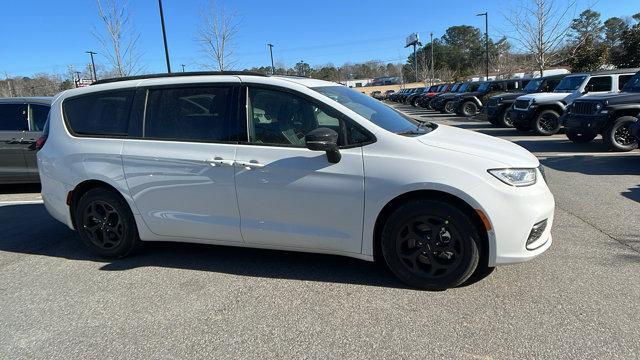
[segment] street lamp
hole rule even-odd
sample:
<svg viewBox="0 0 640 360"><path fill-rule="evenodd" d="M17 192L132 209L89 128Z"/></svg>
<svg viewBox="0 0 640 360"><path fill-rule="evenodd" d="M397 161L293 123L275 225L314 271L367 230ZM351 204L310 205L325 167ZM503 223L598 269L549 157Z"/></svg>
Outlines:
<svg viewBox="0 0 640 360"><path fill-rule="evenodd" d="M486 79L484 80L489 80L489 50L488 29L488 12L484 12L486 13L482 13L475 15L478 16L484 16L485 18L485 42L486 62Z"/></svg>
<svg viewBox="0 0 640 360"><path fill-rule="evenodd" d="M98 53L97 52L91 51L87 51L84 53L88 53L90 55L92 67L93 81L97 81L96 68L95 70L94 55Z"/></svg>
<svg viewBox="0 0 640 360"><path fill-rule="evenodd" d="M158 0L162 30L164 46L166 60L167 70L168 73L171 73L171 68L170 64L168 48L166 34L164 18L163 11L162 0Z"/></svg>
<svg viewBox="0 0 640 360"><path fill-rule="evenodd" d="M182 70L182 72L185 72L185 67L186 65L185 64L181 64Z"/></svg>
<svg viewBox="0 0 640 360"><path fill-rule="evenodd" d="M271 61L272 75L275 75L275 70L273 56L272 49L274 46L273 44L269 43L270 44L266 44L269 46Z"/></svg>

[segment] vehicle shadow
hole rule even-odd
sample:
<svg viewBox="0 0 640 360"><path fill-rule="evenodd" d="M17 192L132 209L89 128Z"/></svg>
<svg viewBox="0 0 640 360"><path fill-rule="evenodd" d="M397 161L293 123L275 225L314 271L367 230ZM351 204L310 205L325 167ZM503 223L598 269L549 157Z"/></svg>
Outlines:
<svg viewBox="0 0 640 360"><path fill-rule="evenodd" d="M550 157L540 160L543 165L552 169L565 172L572 172L590 175L640 175L640 153L639 156L624 155L600 156L587 155ZM634 188L622 194L625 196L637 201L640 196L638 188Z"/></svg>
<svg viewBox="0 0 640 360"><path fill-rule="evenodd" d="M552 138L539 138L539 140L515 140L513 142L525 148L531 152L558 152L583 153L581 152L590 153L612 153L603 143L601 139L597 139L588 143L580 144L576 144L565 138L559 137ZM606 157L608 160L610 157Z"/></svg>
<svg viewBox="0 0 640 360"><path fill-rule="evenodd" d="M41 187L39 183L34 184L5 184L0 187L0 194L7 194L28 193L40 193Z"/></svg>
<svg viewBox="0 0 640 360"><path fill-rule="evenodd" d="M637 202L640 203L640 184L636 186L628 189L628 191L623 192L620 194L629 199Z"/></svg>
<svg viewBox="0 0 640 360"><path fill-rule="evenodd" d="M0 219L6 220L0 225L4 234L0 238L0 251L15 253L57 257L72 260L91 261L105 264L99 269L107 271L124 271L144 267L161 267L214 272L244 276L352 284L382 287L410 289L402 283L383 265L340 256L245 248L196 244L153 242L145 242L142 251L128 258L115 260L106 260L93 255L82 245L76 233L49 216L42 204L0 206ZM479 279L473 278L473 283Z"/></svg>

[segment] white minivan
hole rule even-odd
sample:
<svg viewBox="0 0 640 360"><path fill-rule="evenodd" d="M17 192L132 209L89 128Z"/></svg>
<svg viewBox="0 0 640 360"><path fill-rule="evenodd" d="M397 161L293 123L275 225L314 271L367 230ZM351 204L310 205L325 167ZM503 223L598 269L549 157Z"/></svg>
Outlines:
<svg viewBox="0 0 640 360"><path fill-rule="evenodd" d="M55 97L38 159L44 204L52 216L78 232L83 242L100 256L120 258L130 254L144 241L175 241L336 254L372 261L380 258L403 282L418 288L439 289L458 286L482 268L525 261L542 253L550 247L554 202L537 157L511 142L448 126L417 122L371 97L337 84L313 79L224 72L162 75L103 81L89 87L67 91Z"/></svg>

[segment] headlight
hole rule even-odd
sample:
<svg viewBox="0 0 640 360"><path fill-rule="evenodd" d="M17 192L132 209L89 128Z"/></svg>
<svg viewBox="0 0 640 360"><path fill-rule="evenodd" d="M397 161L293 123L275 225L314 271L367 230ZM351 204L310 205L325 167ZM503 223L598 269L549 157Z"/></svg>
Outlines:
<svg viewBox="0 0 640 360"><path fill-rule="evenodd" d="M497 103L500 104L503 102L503 97L502 99L501 97L497 99Z"/></svg>
<svg viewBox="0 0 640 360"><path fill-rule="evenodd" d="M501 181L511 186L521 187L526 186L532 185L536 183L536 168L506 168L504 169L492 169L488 170L489 173Z"/></svg>

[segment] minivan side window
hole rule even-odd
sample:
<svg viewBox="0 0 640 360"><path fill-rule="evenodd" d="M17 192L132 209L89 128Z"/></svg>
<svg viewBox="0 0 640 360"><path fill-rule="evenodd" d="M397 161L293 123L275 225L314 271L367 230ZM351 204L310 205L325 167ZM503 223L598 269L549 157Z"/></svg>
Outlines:
<svg viewBox="0 0 640 360"><path fill-rule="evenodd" d="M98 136L127 136L130 110L134 94L134 90L114 90L112 91L103 91L64 100L63 104L63 108L65 119L72 132L79 135Z"/></svg>
<svg viewBox="0 0 640 360"><path fill-rule="evenodd" d="M27 104L0 104L0 131L24 131L28 130L27 115Z"/></svg>
<svg viewBox="0 0 640 360"><path fill-rule="evenodd" d="M249 127L248 131L249 143L290 146L305 147L305 135L312 130L320 127L332 129L339 134L338 144L342 146L350 144L356 144L365 143L371 140L370 136L357 125L343 120L316 106L313 102L302 97L287 92L258 88L250 88L248 92L248 119Z"/></svg>
<svg viewBox="0 0 640 360"><path fill-rule="evenodd" d="M619 76L618 85L618 90L622 90L624 86L634 75L635 74L630 74L628 75L621 75Z"/></svg>
<svg viewBox="0 0 640 360"><path fill-rule="evenodd" d="M150 89L148 94L147 111L144 118L145 127L144 132L144 138L179 141L214 142L230 141L230 127L232 123L231 118L235 115L232 97L233 86L202 86L189 88L185 87L162 89Z"/></svg>
<svg viewBox="0 0 640 360"><path fill-rule="evenodd" d="M43 131L45 123L48 117L49 112L50 108L49 106L36 104L31 104L30 106L32 126L33 126L32 131Z"/></svg>
<svg viewBox="0 0 640 360"><path fill-rule="evenodd" d="M612 76L599 76L597 77L592 77L588 82L584 90L591 92L606 91L611 91L612 85Z"/></svg>

